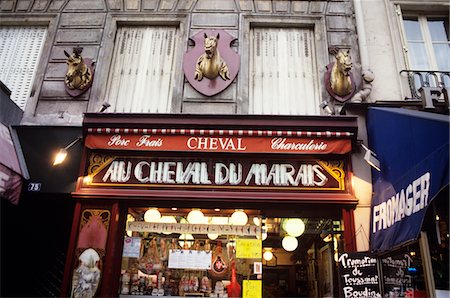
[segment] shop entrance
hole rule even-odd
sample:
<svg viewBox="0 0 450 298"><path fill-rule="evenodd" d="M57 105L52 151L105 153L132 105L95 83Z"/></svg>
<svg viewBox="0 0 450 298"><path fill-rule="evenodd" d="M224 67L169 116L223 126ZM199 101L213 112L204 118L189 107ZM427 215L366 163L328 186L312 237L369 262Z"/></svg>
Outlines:
<svg viewBox="0 0 450 298"><path fill-rule="evenodd" d="M263 241L263 297L334 297L337 286L336 264L339 252L343 252L343 226L340 220L317 218L267 218L267 239Z"/></svg>
<svg viewBox="0 0 450 298"><path fill-rule="evenodd" d="M124 298L133 295L194 297L333 297L337 288L336 263L338 253L343 250L343 225L340 219L277 217L265 217L261 210L239 209L202 209L180 208L133 207L128 209L123 247L119 295ZM259 290L261 296L245 294L246 289Z"/></svg>

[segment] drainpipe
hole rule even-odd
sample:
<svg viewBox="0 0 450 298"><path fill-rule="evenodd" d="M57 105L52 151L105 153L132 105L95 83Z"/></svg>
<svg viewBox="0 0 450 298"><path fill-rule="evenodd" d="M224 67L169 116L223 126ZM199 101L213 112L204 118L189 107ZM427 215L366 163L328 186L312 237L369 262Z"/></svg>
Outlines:
<svg viewBox="0 0 450 298"><path fill-rule="evenodd" d="M366 70L370 69L370 65L368 52L367 48L365 28L364 24L363 13L362 5L361 4L362 0L354 0L354 7L356 24L358 39L358 43L362 70Z"/></svg>

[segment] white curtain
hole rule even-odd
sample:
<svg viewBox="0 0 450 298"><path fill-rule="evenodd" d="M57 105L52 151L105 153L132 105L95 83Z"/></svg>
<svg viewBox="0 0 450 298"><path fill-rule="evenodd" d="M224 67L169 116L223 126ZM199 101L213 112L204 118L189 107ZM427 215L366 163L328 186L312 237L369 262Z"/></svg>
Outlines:
<svg viewBox="0 0 450 298"><path fill-rule="evenodd" d="M47 28L39 26L26 27L20 26L6 26L0 28L0 80L12 91L11 98L23 111L29 97L40 56L47 32Z"/></svg>
<svg viewBox="0 0 450 298"><path fill-rule="evenodd" d="M249 105L249 114L319 115L319 111L318 74L317 75L313 30L304 28L251 28L250 62Z"/></svg>
<svg viewBox="0 0 450 298"><path fill-rule="evenodd" d="M177 27L167 27L153 26L135 27L120 27L117 32L113 60L109 80L106 100L110 102L112 112L159 113L165 113L170 112L173 82L174 58L174 53L177 31Z"/></svg>

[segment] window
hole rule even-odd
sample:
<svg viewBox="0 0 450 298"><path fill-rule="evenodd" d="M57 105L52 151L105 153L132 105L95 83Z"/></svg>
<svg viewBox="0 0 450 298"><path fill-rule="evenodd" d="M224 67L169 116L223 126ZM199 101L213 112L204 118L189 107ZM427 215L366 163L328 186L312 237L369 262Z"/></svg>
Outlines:
<svg viewBox="0 0 450 298"><path fill-rule="evenodd" d="M21 109L24 109L32 87L33 81L45 38L47 33L47 28L39 26L28 27L18 26L12 26L10 27L0 27L0 80L12 91L11 98Z"/></svg>
<svg viewBox="0 0 450 298"><path fill-rule="evenodd" d="M423 16L415 16L413 17L403 17L403 24L408 45L408 56L411 69L418 70L429 70L450 71L450 53L449 26L448 19Z"/></svg>
<svg viewBox="0 0 450 298"><path fill-rule="evenodd" d="M111 112L162 113L170 112L173 83L174 59L174 52L177 33L177 27L160 26L124 27L118 28L115 45L106 99L111 103Z"/></svg>
<svg viewBox="0 0 450 298"><path fill-rule="evenodd" d="M319 103L318 84L318 76L315 63L316 59L316 53L314 45L314 33L312 29L300 28L263 28L257 27L251 29L250 55L249 114L273 114L296 115L312 115L319 114L318 107Z"/></svg>

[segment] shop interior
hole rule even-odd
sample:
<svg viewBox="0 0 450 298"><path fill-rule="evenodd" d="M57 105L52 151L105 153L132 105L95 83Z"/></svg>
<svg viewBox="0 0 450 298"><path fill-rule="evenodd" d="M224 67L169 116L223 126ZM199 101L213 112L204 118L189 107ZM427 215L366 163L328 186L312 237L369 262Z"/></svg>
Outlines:
<svg viewBox="0 0 450 298"><path fill-rule="evenodd" d="M245 297L243 291L252 287L259 288L263 297L332 297L337 286L336 264L338 253L343 250L343 225L340 219L277 217L266 217L260 210L240 209L209 209L134 207L128 209L122 261L119 295L123 298L134 295L194 297ZM213 234L197 228L202 225L212 229ZM187 233L184 229L190 225L193 232ZM247 234L241 232L240 227L246 227ZM235 226L233 231L229 226ZM142 225L136 228L137 223Z"/></svg>

